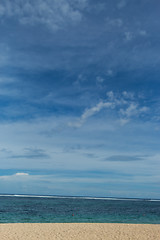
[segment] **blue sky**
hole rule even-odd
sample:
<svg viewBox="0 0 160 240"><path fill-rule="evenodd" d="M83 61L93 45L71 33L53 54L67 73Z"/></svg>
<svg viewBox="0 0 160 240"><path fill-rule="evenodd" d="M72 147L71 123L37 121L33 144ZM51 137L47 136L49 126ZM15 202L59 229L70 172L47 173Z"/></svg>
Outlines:
<svg viewBox="0 0 160 240"><path fill-rule="evenodd" d="M0 193L7 193L103 196L160 198L160 150L159 146L160 134L160 62L159 1L143 0L136 1L122 0L110 1L98 0L1 0L0 5L0 130Z"/></svg>

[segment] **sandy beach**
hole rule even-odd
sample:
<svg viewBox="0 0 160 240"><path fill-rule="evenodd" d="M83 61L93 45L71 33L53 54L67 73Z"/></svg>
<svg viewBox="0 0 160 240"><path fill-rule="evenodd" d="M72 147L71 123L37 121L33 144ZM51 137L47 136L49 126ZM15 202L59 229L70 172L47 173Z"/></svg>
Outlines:
<svg viewBox="0 0 160 240"><path fill-rule="evenodd" d="M0 224L0 239L3 240L38 240L36 239L43 240L68 240L72 239L79 240L122 240L160 240L160 225L142 224L125 224L91 223L17 223L13 224Z"/></svg>

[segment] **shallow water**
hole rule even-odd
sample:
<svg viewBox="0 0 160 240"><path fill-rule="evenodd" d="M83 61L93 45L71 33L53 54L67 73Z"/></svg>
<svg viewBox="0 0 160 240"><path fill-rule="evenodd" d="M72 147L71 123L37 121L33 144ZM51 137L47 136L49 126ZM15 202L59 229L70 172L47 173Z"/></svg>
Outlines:
<svg viewBox="0 0 160 240"><path fill-rule="evenodd" d="M25 222L40 223L50 222L54 223L67 222L82 222L117 223L143 223L160 224L160 201L154 201L135 199L131 200L127 199L94 199L80 198L52 197L47 197L13 196L0 196L0 223L21 223Z"/></svg>

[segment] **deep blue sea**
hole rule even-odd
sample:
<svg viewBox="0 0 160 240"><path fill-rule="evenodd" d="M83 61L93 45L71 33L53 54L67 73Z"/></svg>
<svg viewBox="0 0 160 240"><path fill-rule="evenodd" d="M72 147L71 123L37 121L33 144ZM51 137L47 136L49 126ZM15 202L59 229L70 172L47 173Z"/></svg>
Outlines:
<svg viewBox="0 0 160 240"><path fill-rule="evenodd" d="M141 223L160 224L160 200L129 199L103 198L70 197L38 196L12 196L0 195L0 223L63 223L65 222L70 223L79 222L94 223L92 222L101 223Z"/></svg>

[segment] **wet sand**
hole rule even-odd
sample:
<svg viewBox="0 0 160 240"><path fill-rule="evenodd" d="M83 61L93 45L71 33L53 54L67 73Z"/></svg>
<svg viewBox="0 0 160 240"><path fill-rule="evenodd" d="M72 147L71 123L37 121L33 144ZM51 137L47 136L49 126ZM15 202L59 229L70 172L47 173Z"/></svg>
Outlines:
<svg viewBox="0 0 160 240"><path fill-rule="evenodd" d="M17 223L13 224L0 224L0 240L60 240L73 240L71 239L78 240L160 240L160 225L142 224L127 224L89 223Z"/></svg>

